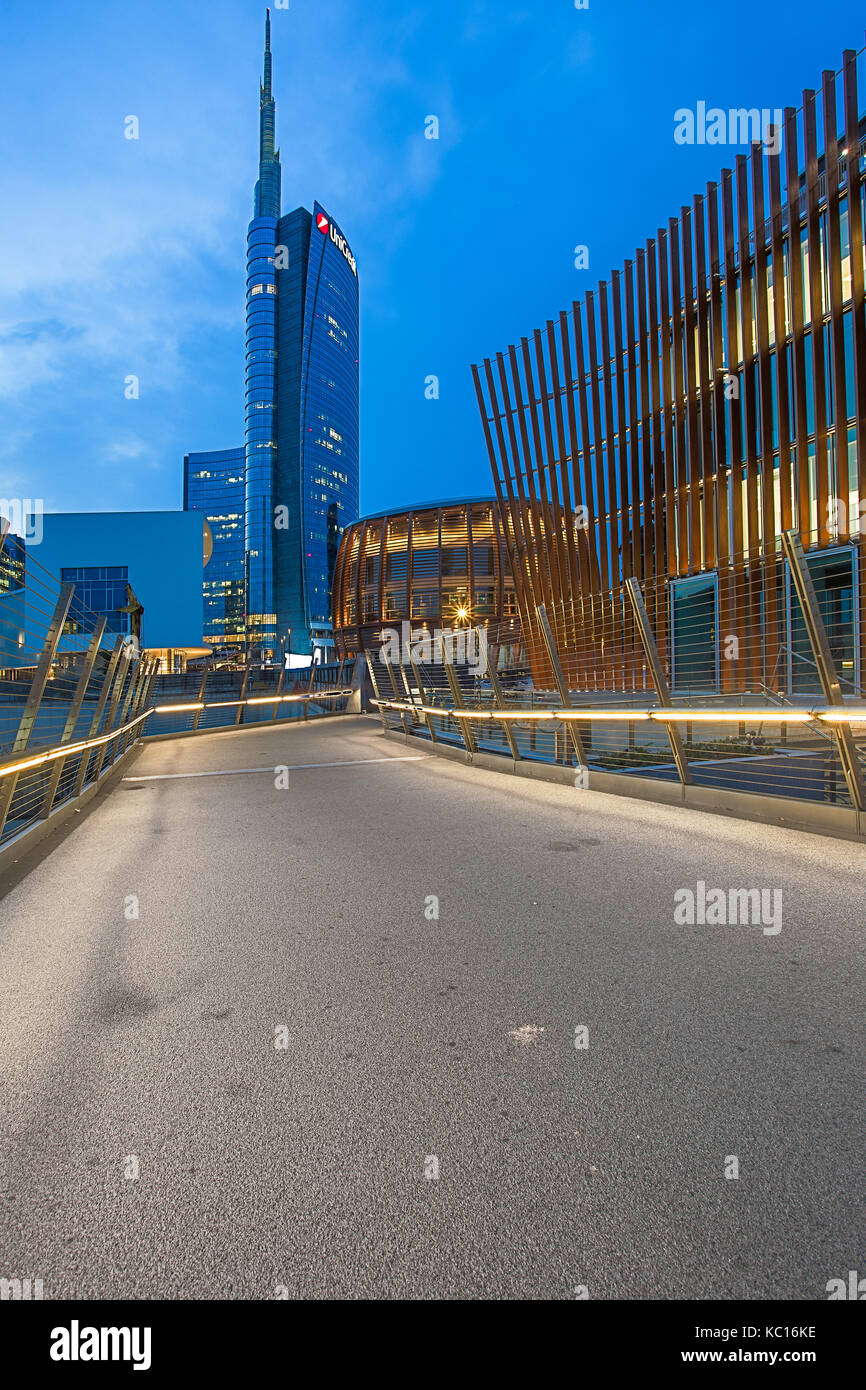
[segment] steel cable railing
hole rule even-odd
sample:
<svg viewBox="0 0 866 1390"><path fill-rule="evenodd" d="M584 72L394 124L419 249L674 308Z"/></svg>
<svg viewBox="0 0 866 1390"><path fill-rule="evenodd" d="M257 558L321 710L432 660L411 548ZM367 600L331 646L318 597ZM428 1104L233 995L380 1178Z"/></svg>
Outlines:
<svg viewBox="0 0 866 1390"><path fill-rule="evenodd" d="M107 615L94 613L80 598L73 585L53 577L16 538L0 527L0 848L22 837L101 782L139 741L152 736L244 726L294 719L309 720L345 711L353 692L354 660L295 672L247 667L242 673L207 670L157 676L158 658L139 651L137 641L108 629Z"/></svg>
<svg viewBox="0 0 866 1390"><path fill-rule="evenodd" d="M496 651L470 664L444 652L432 663L414 652L367 652L383 727L465 748L597 773L675 782L713 790L863 809L866 723L852 577L844 572L844 559L806 556L796 540L788 536L778 555L714 575L622 587L588 609L583 626L539 606L524 651L513 665ZM554 632L576 634L565 647ZM527 684L526 665L535 679Z"/></svg>

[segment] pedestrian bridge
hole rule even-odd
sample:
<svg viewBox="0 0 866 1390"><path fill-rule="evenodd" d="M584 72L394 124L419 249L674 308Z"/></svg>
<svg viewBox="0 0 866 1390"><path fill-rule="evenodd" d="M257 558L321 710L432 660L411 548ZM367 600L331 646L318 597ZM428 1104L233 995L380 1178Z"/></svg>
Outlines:
<svg viewBox="0 0 866 1390"><path fill-rule="evenodd" d="M862 1021L862 847L848 842L489 769L412 735L386 738L375 715L314 715L139 742L114 760L114 780L7 870L0 910L0 975L4 1084L0 1093L4 1276L42 1279L45 1298L572 1297L580 1285L594 1298L821 1298L828 1279L847 1271L863 1176L859 1031ZM675 896L699 887L780 892L781 931L768 936L760 924L682 925ZM740 1181L725 1181L731 1154L738 1156Z"/></svg>

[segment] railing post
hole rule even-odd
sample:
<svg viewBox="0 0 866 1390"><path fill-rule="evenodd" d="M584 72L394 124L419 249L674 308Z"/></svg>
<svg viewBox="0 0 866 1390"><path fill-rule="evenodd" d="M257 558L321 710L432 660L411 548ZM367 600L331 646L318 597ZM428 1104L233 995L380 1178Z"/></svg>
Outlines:
<svg viewBox="0 0 866 1390"><path fill-rule="evenodd" d="M158 657L149 659L141 658L142 664L142 669L132 708L129 712L129 719L135 719L139 716L146 705L153 677L155 667L158 663ZM126 752L136 738L140 737L133 728L124 736L122 752Z"/></svg>
<svg viewBox="0 0 866 1390"><path fill-rule="evenodd" d="M382 723L384 732L388 733L388 727L385 709L382 704L382 700L372 658L372 654L368 651L365 651L365 655L367 668L373 687L378 710Z"/></svg>
<svg viewBox="0 0 866 1390"><path fill-rule="evenodd" d="M501 687L495 665L495 661L491 659L491 651L488 645L486 656L487 671L490 680L494 703L500 709L506 709L507 707L503 698ZM514 762L519 761L521 757L514 733L509 720L502 720L504 731ZM498 655L499 647L494 648Z"/></svg>
<svg viewBox="0 0 866 1390"><path fill-rule="evenodd" d="M12 756L25 752L28 747L39 709L74 593L74 583L62 583L58 600L47 631L46 638L20 720L18 730L11 751ZM1 839L19 777L19 773L11 773L0 783L0 837Z"/></svg>
<svg viewBox="0 0 866 1390"><path fill-rule="evenodd" d="M248 682L252 657L249 653L245 664L240 693L238 706L235 719L235 726L241 725Z"/></svg>
<svg viewBox="0 0 866 1390"><path fill-rule="evenodd" d="M118 636L113 650L108 662L87 739L93 739L98 733L101 720L113 684L124 645L122 636ZM73 789L73 797L80 795L84 785L86 774L92 755L91 750L83 750Z"/></svg>
<svg viewBox="0 0 866 1390"><path fill-rule="evenodd" d="M284 662L281 667L275 697L271 720L271 724L276 721L280 705L286 667Z"/></svg>
<svg viewBox="0 0 866 1390"><path fill-rule="evenodd" d="M673 708L670 690L662 668L660 657L638 582L633 576L625 581L648 666L650 671L659 705L668 709ZM689 786L692 781L680 732L674 721L666 721L668 738L681 783Z"/></svg>
<svg viewBox="0 0 866 1390"><path fill-rule="evenodd" d="M383 654L381 660L386 669L394 697L397 701L401 698L394 678L393 669L388 659ZM405 710L400 710L399 712L404 732L408 735L411 731L407 719Z"/></svg>
<svg viewBox="0 0 866 1390"><path fill-rule="evenodd" d="M794 584L804 617L806 628L825 698L830 705L844 707L845 703L821 612L799 533L793 529L785 532L782 537ZM850 727L842 722L832 725L852 804L859 813L866 810L863 777L856 745Z"/></svg>
<svg viewBox="0 0 866 1390"><path fill-rule="evenodd" d="M107 620L101 616L97 621L86 651L84 655L78 679L60 741L61 745L71 742L77 724L87 687L90 680ZM65 758L57 758L48 779L42 810L43 819L49 815L66 760Z"/></svg>
<svg viewBox="0 0 866 1390"><path fill-rule="evenodd" d="M311 658L310 677L304 703L304 718L306 722L309 718L309 707L314 681L316 668Z"/></svg>
<svg viewBox="0 0 866 1390"><path fill-rule="evenodd" d="M459 708L463 702L455 669L453 663L445 653L445 643L451 639L443 635L442 641L443 661L455 709ZM477 750L477 745L468 720L464 718L456 719L467 752L472 756Z"/></svg>
<svg viewBox="0 0 866 1390"><path fill-rule="evenodd" d="M130 711L140 686L143 662L139 661L138 670L132 670L117 723L118 729L122 729L130 717ZM112 765L124 750L128 735L120 734L116 742L110 739L103 747L103 754L107 756L108 748L113 745L115 750L112 759ZM134 661L134 657L130 657L130 662Z"/></svg>
<svg viewBox="0 0 866 1390"><path fill-rule="evenodd" d="M155 656L150 667L146 688L143 699L141 708L145 708L150 702L152 690L158 675L160 662L158 656ZM145 720L141 727L145 728L146 722Z"/></svg>
<svg viewBox="0 0 866 1390"><path fill-rule="evenodd" d="M206 666L203 671L202 679L198 695L198 703L200 708L196 710L194 719L192 732L197 732L199 724L207 681L208 672Z"/></svg>
<svg viewBox="0 0 866 1390"><path fill-rule="evenodd" d="M419 701L421 705L425 704L423 681L418 667L410 651L409 660L413 675L419 694ZM430 737L432 743L437 743L437 738L433 718L426 710L424 715Z"/></svg>
<svg viewBox="0 0 866 1390"><path fill-rule="evenodd" d="M121 637L122 646L115 679L110 701L106 713L105 726L102 732L107 735L117 724L117 710L126 680L129 664L129 659L125 644ZM101 746L96 757L93 780L98 783L111 739L107 739Z"/></svg>
<svg viewBox="0 0 866 1390"><path fill-rule="evenodd" d="M571 709L572 706L559 655L547 615L545 606L541 604L535 608L563 709ZM575 722L570 719L567 724L576 756L581 766L586 766L586 761L582 738Z"/></svg>

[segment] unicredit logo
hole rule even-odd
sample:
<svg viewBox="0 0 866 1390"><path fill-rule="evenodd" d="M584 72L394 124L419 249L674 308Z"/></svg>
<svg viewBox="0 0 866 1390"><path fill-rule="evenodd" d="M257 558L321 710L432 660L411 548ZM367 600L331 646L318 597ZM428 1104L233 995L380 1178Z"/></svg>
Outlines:
<svg viewBox="0 0 866 1390"><path fill-rule="evenodd" d="M316 224L319 231L323 234L329 234L330 240L340 251L347 261L354 275L357 276L356 261L350 249L343 236L337 231L335 227L323 213L318 213L316 217Z"/></svg>

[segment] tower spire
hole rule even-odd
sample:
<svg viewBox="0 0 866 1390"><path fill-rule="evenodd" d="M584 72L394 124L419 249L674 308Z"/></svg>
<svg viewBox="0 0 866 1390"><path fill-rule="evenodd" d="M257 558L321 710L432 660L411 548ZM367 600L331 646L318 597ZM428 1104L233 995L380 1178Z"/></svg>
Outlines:
<svg viewBox="0 0 866 1390"><path fill-rule="evenodd" d="M263 82L261 92L262 103L272 100L272 58L270 44L270 12L267 8L266 13L265 40Z"/></svg>
<svg viewBox="0 0 866 1390"><path fill-rule="evenodd" d="M256 185L255 204L255 216L280 217L281 193L281 177L279 152L275 147L275 104L272 92L272 57L270 45L270 12L267 8L266 15L263 78L260 87L260 129L259 178Z"/></svg>

